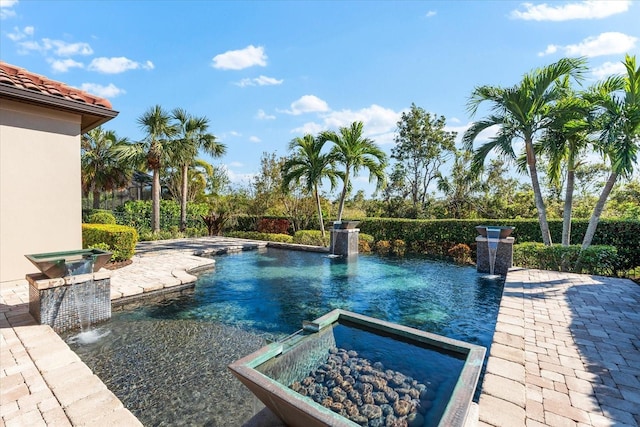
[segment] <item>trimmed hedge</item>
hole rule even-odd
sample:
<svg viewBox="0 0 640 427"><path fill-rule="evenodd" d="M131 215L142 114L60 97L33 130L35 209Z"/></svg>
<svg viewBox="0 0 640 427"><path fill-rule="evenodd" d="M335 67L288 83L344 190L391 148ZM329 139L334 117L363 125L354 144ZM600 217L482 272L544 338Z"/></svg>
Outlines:
<svg viewBox="0 0 640 427"><path fill-rule="evenodd" d="M116 224L116 218L111 212L107 211L96 211L90 215L87 219L87 223L94 224Z"/></svg>
<svg viewBox="0 0 640 427"><path fill-rule="evenodd" d="M82 232L83 248L96 247L96 245L107 245L110 251L113 253L112 260L117 261L122 261L130 259L135 254L135 247L138 240L138 233L134 228L126 226L107 224L82 224Z"/></svg>
<svg viewBox="0 0 640 427"><path fill-rule="evenodd" d="M320 230L299 230L294 234L293 239L293 243L307 245L328 247L330 243L330 236L329 231L325 233L324 239Z"/></svg>
<svg viewBox="0 0 640 427"><path fill-rule="evenodd" d="M618 261L617 249L613 246L593 245L582 251L580 245L563 246L559 245L546 246L541 243L528 242L514 245L513 265L529 268L535 268L545 270L601 275L612 275L615 271L615 267Z"/></svg>
<svg viewBox="0 0 640 427"><path fill-rule="evenodd" d="M262 233L254 231L232 231L224 234L225 236L230 237L241 238L245 239L258 240L278 242L287 243L293 243L293 237L285 234L267 233Z"/></svg>
<svg viewBox="0 0 640 427"><path fill-rule="evenodd" d="M376 241L400 239L405 241L410 248L428 243L437 242L443 244L454 244L463 243L475 249L475 239L477 235L475 225L516 226L511 236L515 238L515 242L541 242L541 236L539 222L533 219L521 220L424 220L373 218L363 219L359 227L362 232L373 235ZM615 272L625 271L640 265L640 221L634 220L601 220L593 240L593 245L603 245L616 247L618 254L618 259L614 268ZM588 220L572 220L572 244L580 244L588 225ZM562 231L562 219L551 219L549 223L553 242L560 242Z"/></svg>

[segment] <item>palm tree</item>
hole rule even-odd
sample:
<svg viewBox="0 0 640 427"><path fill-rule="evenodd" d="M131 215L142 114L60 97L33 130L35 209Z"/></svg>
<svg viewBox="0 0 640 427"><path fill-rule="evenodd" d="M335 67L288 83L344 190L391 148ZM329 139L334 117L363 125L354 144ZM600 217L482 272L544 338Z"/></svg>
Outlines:
<svg viewBox="0 0 640 427"><path fill-rule="evenodd" d="M575 59L565 58L527 74L518 85L508 88L493 86L481 86L474 89L468 103L468 109L473 117L476 113L479 105L486 101L490 103L493 113L484 119L473 123L463 136L463 142L468 150L472 150L475 139L483 131L493 126L499 126L497 135L476 149L472 166L479 173L488 154L493 150L508 158L516 159L513 144L515 140L524 140L527 165L532 184L541 230L542 238L545 245L551 245L551 237L547 220L546 209L543 199L536 166L536 156L534 148L534 137L549 125L548 113L551 106L562 97L564 91L557 83L560 78L568 75L578 79L586 68L586 62L583 58Z"/></svg>
<svg viewBox="0 0 640 427"><path fill-rule="evenodd" d="M354 122L348 127L340 127L339 132L327 131L321 133L319 137L322 141L330 141L335 144L331 151L337 162L344 166L344 172L340 173L344 185L340 197L337 221L341 221L343 212L345 199L351 188L351 173L355 177L362 168L369 170L369 182L375 180L378 188L382 188L386 181L385 169L387 165L387 155L377 146L373 140L363 137L363 124L360 120L359 122Z"/></svg>
<svg viewBox="0 0 640 427"><path fill-rule="evenodd" d="M294 152L292 156L286 160L282 167L283 177L283 189L288 192L292 183L302 184L307 192L312 194L315 197L322 236L325 237L325 231L321 206L319 190L323 178L328 178L333 189L335 185L338 172L333 168L334 156L330 153L321 153L326 140L315 138L311 134L306 134L303 138L298 137L293 139L289 144L289 150Z"/></svg>
<svg viewBox="0 0 640 427"><path fill-rule="evenodd" d="M172 116L176 121L177 134L172 151L172 160L181 170L182 187L180 204L181 208L180 228L183 232L186 227L186 219L188 188L188 173L190 165L194 162L199 151L202 150L213 157L219 157L226 153L226 146L216 141L216 137L212 134L208 132L209 120L205 117L196 117L189 114L183 109L177 108L172 111Z"/></svg>
<svg viewBox="0 0 640 427"><path fill-rule="evenodd" d="M125 188L130 180L134 170L118 159L116 146L128 143L126 138L118 138L115 132L111 130L106 130L101 127L97 127L83 135L81 141L81 154L82 188L84 194L93 193L93 209L99 209L101 192Z"/></svg>
<svg viewBox="0 0 640 427"><path fill-rule="evenodd" d="M596 121L601 129L598 136L599 148L602 154L610 161L611 171L608 179L595 206L582 242L582 249L587 248L591 243L597 227L604 206L618 176L627 177L631 176L637 161L637 153L640 148L640 67L636 67L636 58L626 55L624 63L626 71L626 76L611 76L601 83L596 85L586 97L596 105Z"/></svg>
<svg viewBox="0 0 640 427"><path fill-rule="evenodd" d="M573 196L575 185L575 170L583 164L581 157L587 148L590 141L588 137L590 126L588 118L591 105L586 99L578 96L570 89L567 78L563 83L567 94L553 106L549 113L550 123L548 128L540 140L535 146L535 152L545 153L549 159L547 174L552 183L558 184L561 180L562 168L566 166L566 185L563 212L562 245L566 246L570 245Z"/></svg>
<svg viewBox="0 0 640 427"><path fill-rule="evenodd" d="M140 127L146 132L146 136L142 141L122 147L118 150L120 157L133 164L152 171L152 232L157 233L160 228L160 171L163 165L171 158L172 138L177 132L176 128L171 124L171 116L159 104L148 109L138 120Z"/></svg>

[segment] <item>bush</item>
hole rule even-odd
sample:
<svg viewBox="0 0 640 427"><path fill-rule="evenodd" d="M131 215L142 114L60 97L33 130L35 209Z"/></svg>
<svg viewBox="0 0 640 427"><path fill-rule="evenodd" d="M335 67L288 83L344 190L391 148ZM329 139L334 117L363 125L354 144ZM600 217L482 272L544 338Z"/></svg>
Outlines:
<svg viewBox="0 0 640 427"><path fill-rule="evenodd" d="M582 251L580 245L563 246L559 245L546 246L541 243L526 242L514 245L514 265L529 268L577 273L604 275L612 275L619 260L616 248L612 246L593 245Z"/></svg>
<svg viewBox="0 0 640 427"><path fill-rule="evenodd" d="M389 241L387 240L381 240L376 242L375 246L375 250L378 254L383 255L387 255L390 253L391 249L391 245Z"/></svg>
<svg viewBox="0 0 640 427"><path fill-rule="evenodd" d="M225 233L225 236L239 238L255 240L269 241L285 243L293 243L293 237L285 234L267 233L263 233L252 231L233 231Z"/></svg>
<svg viewBox="0 0 640 427"><path fill-rule="evenodd" d="M406 251L406 244L403 240L399 239L395 239L391 241L391 252L393 255L400 256L404 256Z"/></svg>
<svg viewBox="0 0 640 427"><path fill-rule="evenodd" d="M293 243L307 245L328 247L330 243L330 233L326 233L324 239L322 236L322 232L319 230L299 230L294 234L293 239Z"/></svg>
<svg viewBox="0 0 640 427"><path fill-rule="evenodd" d="M471 255L472 253L471 248L465 244L461 243L454 246L448 250L448 255L456 262L462 264L472 264L473 260Z"/></svg>
<svg viewBox="0 0 640 427"><path fill-rule="evenodd" d="M82 230L83 248L95 247L95 245L107 245L113 253L112 260L117 261L122 261L130 259L135 254L135 247L138 240L138 233L134 228L125 226L109 224L82 224Z"/></svg>
<svg viewBox="0 0 640 427"><path fill-rule="evenodd" d="M372 247L370 247L374 244L374 240L373 236L363 233L359 233L358 247L358 251L361 253L368 253L372 252Z"/></svg>
<svg viewBox="0 0 640 427"><path fill-rule="evenodd" d="M140 200L136 201L128 201L123 205L118 207L114 212L118 224L130 226L135 228L140 233L147 230L151 230L152 202L148 200L145 201ZM164 231L168 230L172 227L179 227L180 223L180 204L173 200L160 200L160 229ZM187 227L202 227L203 223L201 217L209 212L209 205L205 203L187 203Z"/></svg>
<svg viewBox="0 0 640 427"><path fill-rule="evenodd" d="M261 218L257 224L257 231L263 233L288 234L290 224L289 220L281 218Z"/></svg>
<svg viewBox="0 0 640 427"><path fill-rule="evenodd" d="M106 211L102 210L103 211L96 210L87 217L87 222L93 224L116 224L116 219L114 215L110 211Z"/></svg>

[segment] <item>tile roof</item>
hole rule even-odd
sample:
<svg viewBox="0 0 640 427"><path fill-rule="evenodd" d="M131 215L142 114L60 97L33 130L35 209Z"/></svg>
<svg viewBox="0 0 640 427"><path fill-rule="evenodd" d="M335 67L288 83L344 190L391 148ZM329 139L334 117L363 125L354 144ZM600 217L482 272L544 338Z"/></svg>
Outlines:
<svg viewBox="0 0 640 427"><path fill-rule="evenodd" d="M32 91L62 99L79 102L103 108L112 109L112 105L107 99L92 95L82 90L68 86L68 85L28 71L22 68L0 61L0 84L11 86Z"/></svg>

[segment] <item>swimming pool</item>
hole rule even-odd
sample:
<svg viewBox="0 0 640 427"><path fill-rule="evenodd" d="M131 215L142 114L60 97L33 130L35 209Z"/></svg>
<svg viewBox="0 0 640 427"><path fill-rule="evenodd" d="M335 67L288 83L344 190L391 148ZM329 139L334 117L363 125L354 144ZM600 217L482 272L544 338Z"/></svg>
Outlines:
<svg viewBox="0 0 640 427"><path fill-rule="evenodd" d="M216 257L216 270L201 274L193 291L170 300L115 312L112 321L102 327L110 334L92 345L71 344L77 353L145 425L172 425L183 424L238 425L253 414L255 400L225 370L228 363L259 348L268 340L280 338L300 329L303 320L314 319L336 307L488 347L491 343L503 285L502 281L485 279L472 268L421 258L385 258L363 255L354 260L332 259L317 253L269 249Z"/></svg>

